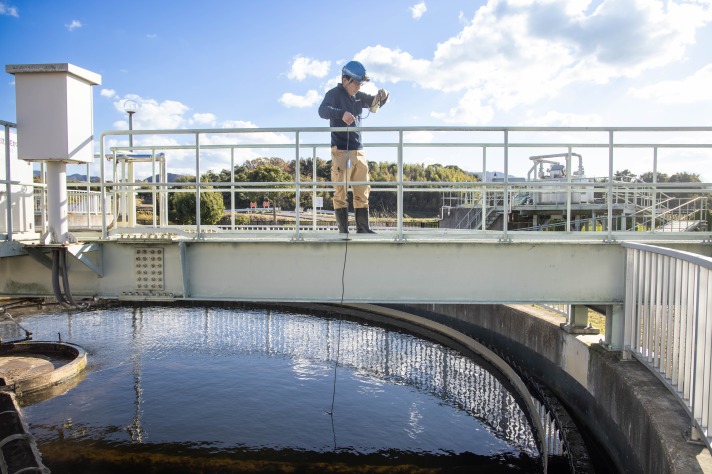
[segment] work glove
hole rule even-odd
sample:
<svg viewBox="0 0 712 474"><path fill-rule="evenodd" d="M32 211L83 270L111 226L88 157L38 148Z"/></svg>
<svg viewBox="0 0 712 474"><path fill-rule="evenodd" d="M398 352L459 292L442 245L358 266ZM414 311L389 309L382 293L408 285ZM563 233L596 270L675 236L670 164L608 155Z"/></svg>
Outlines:
<svg viewBox="0 0 712 474"><path fill-rule="evenodd" d="M370 111L374 113L388 100L389 94L387 90L383 89L379 89L376 95L370 108Z"/></svg>

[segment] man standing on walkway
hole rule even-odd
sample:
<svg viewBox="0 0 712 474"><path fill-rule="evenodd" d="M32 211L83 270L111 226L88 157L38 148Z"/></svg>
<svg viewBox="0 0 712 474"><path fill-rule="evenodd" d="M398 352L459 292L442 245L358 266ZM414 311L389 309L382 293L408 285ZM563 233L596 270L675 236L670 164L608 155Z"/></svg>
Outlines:
<svg viewBox="0 0 712 474"><path fill-rule="evenodd" d="M330 127L360 127L362 109L370 109L373 113L388 100L388 91L381 89L373 96L360 91L361 84L370 80L363 65L357 61L350 61L342 69L341 83L327 92L319 109L319 117L330 120ZM344 132L331 132L331 153L332 157L331 174L331 182L369 182L369 171L361 140L360 132L348 130ZM352 185L357 233L374 233L369 227L369 201L370 185ZM347 185L336 185L333 201L336 219L340 234L348 233L348 214ZM349 161L352 165L349 172Z"/></svg>

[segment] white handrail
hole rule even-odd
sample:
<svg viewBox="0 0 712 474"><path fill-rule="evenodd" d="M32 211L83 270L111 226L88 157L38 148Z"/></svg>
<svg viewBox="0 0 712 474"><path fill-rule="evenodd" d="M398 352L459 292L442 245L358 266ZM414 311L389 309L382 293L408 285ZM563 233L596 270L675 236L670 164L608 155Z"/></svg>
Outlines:
<svg viewBox="0 0 712 474"><path fill-rule="evenodd" d="M712 439L710 428L712 424L712 258L687 252L637 243L624 243L627 253L625 311L625 349L657 375L678 398L691 417L693 438L699 437L704 440L710 449Z"/></svg>

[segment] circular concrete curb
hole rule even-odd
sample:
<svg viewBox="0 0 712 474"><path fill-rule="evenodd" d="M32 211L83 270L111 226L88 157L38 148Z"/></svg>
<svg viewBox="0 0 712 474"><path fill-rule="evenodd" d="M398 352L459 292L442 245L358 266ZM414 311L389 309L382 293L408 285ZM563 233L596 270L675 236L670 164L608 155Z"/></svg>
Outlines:
<svg viewBox="0 0 712 474"><path fill-rule="evenodd" d="M0 385L0 390L5 389L11 390L18 396L51 387L74 377L86 367L87 359L87 353L83 348L69 343L47 342L21 342L0 346L0 374L5 385Z"/></svg>
<svg viewBox="0 0 712 474"><path fill-rule="evenodd" d="M15 396L34 393L50 388L75 377L86 367L87 355L84 349L73 344L49 342L20 342L0 345L0 472L47 473L51 472L43 464L34 439L24 421Z"/></svg>

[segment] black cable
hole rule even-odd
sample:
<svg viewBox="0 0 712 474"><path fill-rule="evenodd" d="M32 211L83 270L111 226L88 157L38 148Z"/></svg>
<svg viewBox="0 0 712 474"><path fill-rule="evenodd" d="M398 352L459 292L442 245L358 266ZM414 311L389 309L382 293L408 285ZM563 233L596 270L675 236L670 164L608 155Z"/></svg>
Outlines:
<svg viewBox="0 0 712 474"><path fill-rule="evenodd" d="M57 249L52 249L52 281L54 293L56 298L61 306L65 308L69 308L69 302L65 298L61 288L60 287L60 258L61 250Z"/></svg>
<svg viewBox="0 0 712 474"><path fill-rule="evenodd" d="M345 276L348 248L348 197L349 151L349 141L350 135L349 126L347 123L346 142L345 184L346 216L346 230L347 234L345 239L344 254L341 279L341 290L340 307L343 307L345 292ZM334 367L331 408L328 414L331 419L332 433L335 452L337 448L336 437L334 420L333 416L334 412L336 389L337 373L340 350L341 328L341 318L338 318L337 343Z"/></svg>
<svg viewBox="0 0 712 474"><path fill-rule="evenodd" d="M65 298L67 302L76 308L82 308L86 305L82 304L78 304L73 298L69 286L68 270L67 257L67 251L63 249L60 253L60 265L62 273L64 293Z"/></svg>

